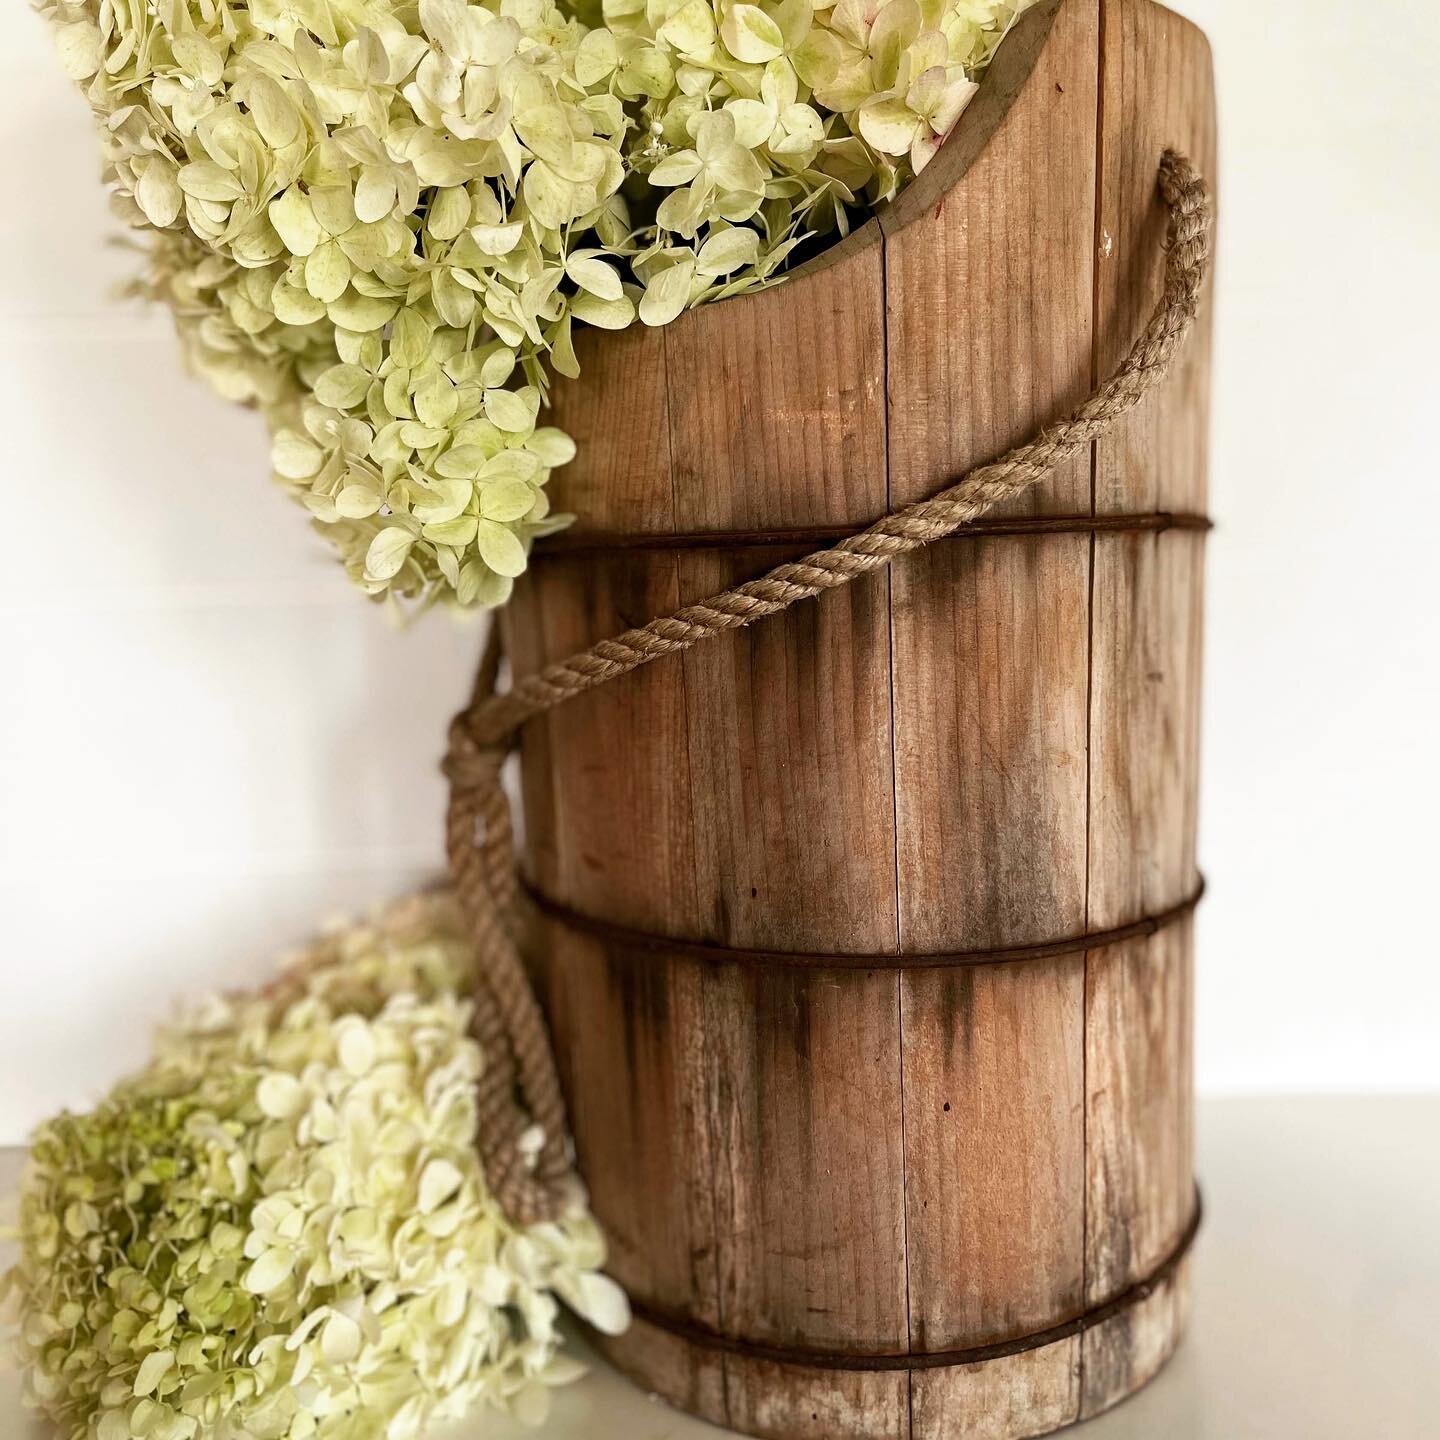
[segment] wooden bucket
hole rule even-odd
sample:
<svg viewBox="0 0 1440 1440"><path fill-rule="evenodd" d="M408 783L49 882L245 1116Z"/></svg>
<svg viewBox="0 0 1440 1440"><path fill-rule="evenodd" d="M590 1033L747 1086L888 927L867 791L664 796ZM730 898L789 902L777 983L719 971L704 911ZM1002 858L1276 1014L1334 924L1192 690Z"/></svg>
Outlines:
<svg viewBox="0 0 1440 1440"><path fill-rule="evenodd" d="M603 1349L627 1374L686 1410L754 1435L782 1437L1012 1437L1038 1435L1110 1407L1150 1378L1175 1347L1187 1314L1186 1252L1197 1214L1192 1172L1191 957L1208 352L1204 315L1173 375L1094 450L1000 515L841 591L627 677L530 722L522 739L527 881L542 915L537 971L567 1090L580 1166L638 1320ZM582 379L556 394L556 420L580 440L580 458L554 481L557 507L579 512L577 527L540 547L504 618L517 674L812 549L1000 453L1079 401L1128 348L1159 294L1165 221L1155 173L1167 145L1215 176L1210 64L1203 35L1150 0L1054 0L1026 14L940 157L885 215L780 288L692 311L668 328L585 336Z"/></svg>

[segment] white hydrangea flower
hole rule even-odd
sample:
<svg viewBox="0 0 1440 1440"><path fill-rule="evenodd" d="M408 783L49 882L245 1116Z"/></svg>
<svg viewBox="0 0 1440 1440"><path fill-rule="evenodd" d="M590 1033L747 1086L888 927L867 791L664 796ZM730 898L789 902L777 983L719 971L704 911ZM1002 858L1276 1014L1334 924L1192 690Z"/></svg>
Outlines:
<svg viewBox="0 0 1440 1440"><path fill-rule="evenodd" d="M373 924L336 932L305 952L267 993L215 999L159 1037L152 1061L88 1115L59 1115L36 1133L21 1198L21 1261L5 1282L19 1301L19 1352L28 1365L28 1398L74 1440L396 1440L485 1403L540 1421L553 1386L575 1379L581 1368L561 1351L560 1299L612 1334L629 1323L624 1295L602 1272L604 1243L579 1198L564 1219L520 1230L506 1221L486 1188L476 1149L475 1085L485 1060L469 1032L471 958L452 899L430 895L395 906Z"/></svg>
<svg viewBox="0 0 1440 1440"><path fill-rule="evenodd" d="M190 361L225 394L261 406L274 434L275 474L308 508L356 583L369 593L487 605L503 602L535 539L566 521L548 513L543 485L571 448L537 421L552 373L576 375L573 325L665 324L689 306L767 284L804 240L848 228L853 209L885 199L930 159L974 92L975 80L1024 0L603 0L594 26L554 0L324 0L38 0L54 26L63 63L95 108L117 209L157 233L144 291L171 303Z"/></svg>

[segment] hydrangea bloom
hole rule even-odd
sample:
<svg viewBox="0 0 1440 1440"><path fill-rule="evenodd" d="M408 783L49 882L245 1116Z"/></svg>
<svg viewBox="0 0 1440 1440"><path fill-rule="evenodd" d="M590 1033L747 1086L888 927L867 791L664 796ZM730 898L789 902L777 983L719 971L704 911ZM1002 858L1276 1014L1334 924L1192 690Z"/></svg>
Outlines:
<svg viewBox="0 0 1440 1440"><path fill-rule="evenodd" d="M253 0L236 7L205 0L38 0L55 26L63 59L96 110L116 202L126 219L159 232L145 289L171 301L192 362L227 394L260 403L274 433L274 468L337 546L349 573L368 592L493 605L505 599L534 539L565 522L549 512L543 486L574 448L538 421L550 373L576 374L572 327L668 323L686 307L766 283L806 236L846 230L853 209L885 199L927 163L973 93L976 78L1025 0L605 0L582 19L553 0Z"/></svg>
<svg viewBox="0 0 1440 1440"><path fill-rule="evenodd" d="M579 1365L559 1352L557 1295L605 1330L625 1327L625 1297L601 1272L602 1239L579 1199L564 1221L516 1230L488 1194L475 1147L475 1080L485 1060L469 1033L470 954L453 901L443 895L404 902L373 923L323 939L266 993L217 1000L159 1038L153 1060L88 1115L60 1115L37 1132L21 1199L21 1260L6 1282L17 1293L30 1398L73 1440L405 1440L483 1400L538 1421L552 1387L579 1374Z"/></svg>

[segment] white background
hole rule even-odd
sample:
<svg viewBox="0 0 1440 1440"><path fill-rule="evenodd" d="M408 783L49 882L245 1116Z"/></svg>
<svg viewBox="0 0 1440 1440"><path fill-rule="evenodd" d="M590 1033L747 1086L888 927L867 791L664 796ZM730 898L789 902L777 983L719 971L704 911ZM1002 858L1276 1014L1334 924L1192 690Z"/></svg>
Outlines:
<svg viewBox="0 0 1440 1440"><path fill-rule="evenodd" d="M147 1028L175 994L264 974L273 951L305 936L321 918L397 893L439 870L442 787L435 769L447 717L462 697L478 634L437 614L403 635L353 593L288 501L269 487L260 423L183 377L166 319L109 298L132 262L114 247L85 106L63 77L39 21L12 0L0 16L0 440L4 496L0 576L0 1143L14 1142L48 1109L84 1100L143 1053ZM1440 1088L1440 962L1431 899L1439 803L1431 712L1440 696L1432 585L1440 523L1434 416L1440 403L1440 86L1440 7L1427 0L1185 0L1216 46L1224 154L1210 590L1202 854L1212 885L1200 926L1198 1077L1206 1092Z"/></svg>

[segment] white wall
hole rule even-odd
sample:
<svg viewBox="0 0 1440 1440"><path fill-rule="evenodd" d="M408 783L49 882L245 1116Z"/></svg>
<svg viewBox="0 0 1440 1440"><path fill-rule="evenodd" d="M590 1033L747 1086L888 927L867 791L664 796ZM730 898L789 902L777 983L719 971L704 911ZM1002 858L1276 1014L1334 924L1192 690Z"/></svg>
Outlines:
<svg viewBox="0 0 1440 1440"><path fill-rule="evenodd" d="M400 892L439 872L443 786L436 769L447 718L463 697L479 638L439 615L403 634L348 587L294 505L268 483L261 423L183 374L167 317L110 296L134 261L109 243L118 234L98 181L97 150L86 105L61 74L39 19L14 2L0 10L0 468L5 529L0 594L0 1143L12 1142L62 1101L81 1101L145 1053L148 1029L176 995L264 974L276 949L300 942L322 920Z"/></svg>
<svg viewBox="0 0 1440 1440"><path fill-rule="evenodd" d="M108 298L130 262L113 248L86 111L55 65L39 21L14 4L0 14L0 421L7 528L0 591L5 687L0 707L0 1144L60 1102L80 1101L143 1053L146 1028L175 993L245 979L325 916L397 892L439 869L442 790L434 764L477 646L476 633L435 615L404 635L349 590L289 502L268 486L259 424L182 376L166 320ZM1440 1084L1440 964L1427 928L1437 794L1428 709L1440 696L1435 642L1424 624L1440 518L1432 424L1440 371L1440 99L1433 79L1440 11L1425 0L1379 0L1360 9L1336 0L1186 0L1216 44L1225 155L1217 384L1203 851L1212 886L1201 924L1199 1071L1207 1090L1427 1088Z"/></svg>
<svg viewBox="0 0 1440 1440"><path fill-rule="evenodd" d="M1439 805L1433 711L1440 697L1434 577L1440 537L1440 454L1434 437L1440 385L1440 7L1428 0L1264 0L1187 0L1179 7L1211 33L1219 91L1223 151L1212 500L1217 522L1209 570L1202 853L1213 887L1200 925L1199 1076L1209 1090L1433 1088L1440 1084L1440 948L1433 922Z"/></svg>

